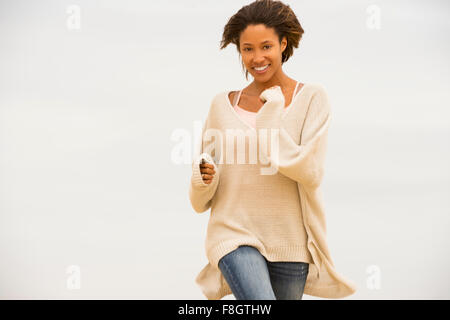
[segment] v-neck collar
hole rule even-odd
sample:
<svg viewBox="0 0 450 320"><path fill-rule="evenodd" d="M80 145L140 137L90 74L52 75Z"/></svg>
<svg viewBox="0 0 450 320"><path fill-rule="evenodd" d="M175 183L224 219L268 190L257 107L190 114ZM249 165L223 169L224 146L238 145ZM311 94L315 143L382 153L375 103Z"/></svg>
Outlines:
<svg viewBox="0 0 450 320"><path fill-rule="evenodd" d="M229 99L229 93L233 91L225 91L223 94L224 98L226 99L227 105L231 110L232 113L243 123L248 127L256 131L256 129L248 123L241 118L241 117L236 111L232 105ZM292 99L290 104L286 107L284 108L287 109L281 116L282 119L284 119L290 111L292 108L294 103L304 90L304 88L307 84L308 83L304 83L302 87L300 89L295 95ZM262 108L262 107L256 112L251 112L257 115L259 114ZM267 101L263 104L267 103Z"/></svg>

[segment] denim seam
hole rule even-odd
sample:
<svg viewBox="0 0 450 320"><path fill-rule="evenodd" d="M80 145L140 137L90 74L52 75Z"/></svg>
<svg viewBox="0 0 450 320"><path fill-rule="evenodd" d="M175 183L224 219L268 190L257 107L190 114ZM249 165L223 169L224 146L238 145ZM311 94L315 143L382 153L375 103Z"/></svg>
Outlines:
<svg viewBox="0 0 450 320"><path fill-rule="evenodd" d="M227 272L230 276L232 283L233 283L237 290L237 294L240 296L242 296L242 289L238 281L235 281L235 279L233 275L233 273L227 264L225 260L222 261L222 262L224 266L225 267Z"/></svg>

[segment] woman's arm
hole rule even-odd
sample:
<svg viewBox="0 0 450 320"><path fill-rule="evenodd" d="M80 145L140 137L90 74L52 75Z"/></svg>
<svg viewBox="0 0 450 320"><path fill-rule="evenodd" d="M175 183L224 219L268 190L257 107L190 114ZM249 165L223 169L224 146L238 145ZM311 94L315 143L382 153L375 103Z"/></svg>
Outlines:
<svg viewBox="0 0 450 320"><path fill-rule="evenodd" d="M316 187L320 185L323 175L324 162L326 153L328 129L331 117L330 112L330 105L328 97L322 86L319 86L317 90L311 98L306 115L301 135L300 145L298 145L284 128L280 128L281 118L281 111L284 104L284 99L280 99L278 90L271 89L267 92L262 94L266 99L268 105L264 114L259 121L259 126L267 128L279 128L279 144L278 157L274 156L269 157L272 165L278 169L280 173L298 182L303 185L311 187ZM273 106L269 105L273 100ZM268 148L262 148L263 152Z"/></svg>
<svg viewBox="0 0 450 320"><path fill-rule="evenodd" d="M203 152L205 149L203 138L208 125L208 118L203 126L200 145L200 153L194 159L192 165L192 173L189 190L189 196L192 207L198 213L202 213L206 211L211 207L212 201L218 185L220 173L218 168L210 154ZM200 165L202 160L213 165L215 173L212 176L211 183L205 183L203 180Z"/></svg>

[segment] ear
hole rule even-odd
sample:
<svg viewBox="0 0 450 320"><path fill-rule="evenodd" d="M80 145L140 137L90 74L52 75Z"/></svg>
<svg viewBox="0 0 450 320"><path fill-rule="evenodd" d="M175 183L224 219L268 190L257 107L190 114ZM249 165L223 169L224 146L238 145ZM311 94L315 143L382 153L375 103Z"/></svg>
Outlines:
<svg viewBox="0 0 450 320"><path fill-rule="evenodd" d="M281 50L283 53L286 48L287 46L287 41L286 37L283 37L282 41L281 42Z"/></svg>

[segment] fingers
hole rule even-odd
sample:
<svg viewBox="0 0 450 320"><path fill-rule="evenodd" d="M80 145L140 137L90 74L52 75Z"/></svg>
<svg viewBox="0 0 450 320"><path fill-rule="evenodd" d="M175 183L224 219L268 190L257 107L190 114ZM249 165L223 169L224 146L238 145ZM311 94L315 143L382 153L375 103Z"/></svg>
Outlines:
<svg viewBox="0 0 450 320"><path fill-rule="evenodd" d="M213 174L215 173L214 166L211 164L200 164L200 170L202 173L206 173Z"/></svg>
<svg viewBox="0 0 450 320"><path fill-rule="evenodd" d="M209 183L212 182L213 176L213 175L206 174L202 174L202 178L205 183Z"/></svg>
<svg viewBox="0 0 450 320"><path fill-rule="evenodd" d="M209 184L211 183L215 173L214 167L213 164L208 163L204 163L199 165L200 166L200 170L203 182L207 184Z"/></svg>
<svg viewBox="0 0 450 320"><path fill-rule="evenodd" d="M202 178L203 182L207 184L210 184L216 172L214 169L214 165L205 161L205 159L202 159L200 164L199 165Z"/></svg>
<svg viewBox="0 0 450 320"><path fill-rule="evenodd" d="M208 184L211 183L215 173L215 171L211 172L211 169L202 169L201 173L202 179L204 182ZM209 170L208 173L206 173L207 171L205 170Z"/></svg>
<svg viewBox="0 0 450 320"><path fill-rule="evenodd" d="M203 173L206 174L214 175L216 173L214 169L206 168L201 168L200 171L203 175Z"/></svg>

